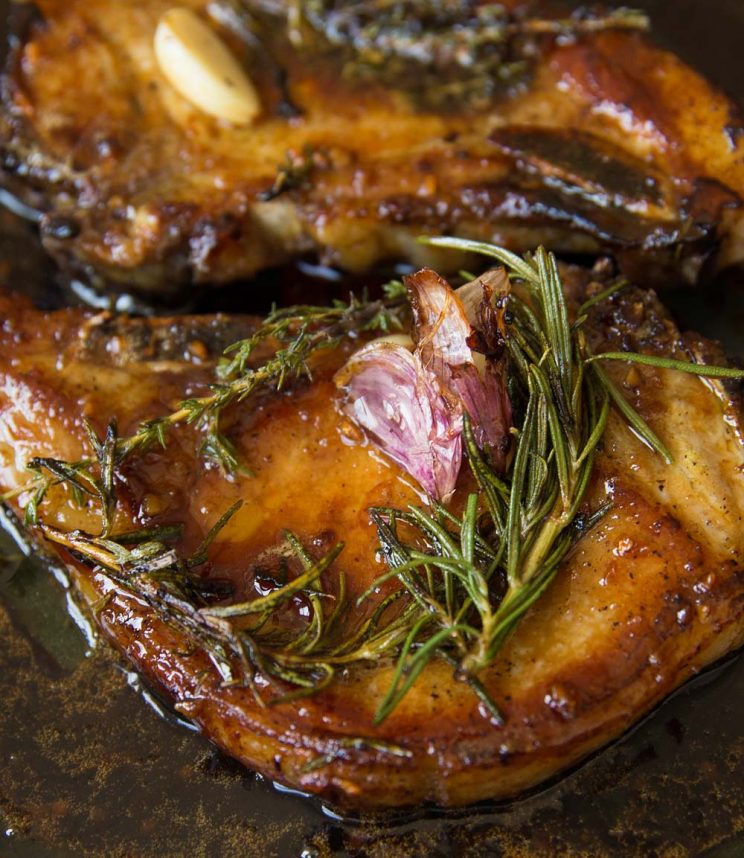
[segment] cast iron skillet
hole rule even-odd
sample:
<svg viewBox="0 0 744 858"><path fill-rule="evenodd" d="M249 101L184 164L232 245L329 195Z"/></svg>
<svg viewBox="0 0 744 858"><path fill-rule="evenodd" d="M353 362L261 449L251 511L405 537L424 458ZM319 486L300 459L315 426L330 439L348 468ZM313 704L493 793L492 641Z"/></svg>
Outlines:
<svg viewBox="0 0 744 858"><path fill-rule="evenodd" d="M627 736L559 780L515 801L444 813L433 808L370 819L339 819L313 800L281 792L222 755L165 710L105 646L92 647L69 615L69 595L38 558L26 557L0 533L0 854L23 856L248 856L422 856L477 855L706 856L722 858L744 854L744 659L734 657L686 687ZM652 12L656 37L744 103L744 77L739 70L744 27L744 4L739 0L647 0L635 4ZM729 352L744 358L744 275L733 276L703 292L672 294L670 304L683 323L725 340ZM59 294L48 287L53 274L29 226L0 211L0 275L46 303L59 302ZM209 302L233 304L229 292Z"/></svg>

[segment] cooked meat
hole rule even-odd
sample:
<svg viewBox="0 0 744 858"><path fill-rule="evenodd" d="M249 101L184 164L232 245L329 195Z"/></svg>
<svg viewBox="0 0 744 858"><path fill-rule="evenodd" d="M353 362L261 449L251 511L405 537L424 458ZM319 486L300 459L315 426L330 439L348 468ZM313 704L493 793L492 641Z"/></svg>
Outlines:
<svg viewBox="0 0 744 858"><path fill-rule="evenodd" d="M649 367L608 364L608 372L670 449L676 461L669 467L611 413L587 497L587 512L611 501L611 511L579 539L554 580L480 678L505 715L500 727L445 660L432 660L388 719L375 727L374 714L391 681L393 665L387 658L350 666L316 694L262 707L249 686L225 684L207 654L180 626L166 623L150 604L72 551L58 550L106 635L146 678L225 751L272 779L348 806L373 808L414 804L428 799L448 806L513 795L568 767L621 733L691 675L741 644L744 637L744 441L741 404L734 391L690 376ZM340 621L344 635L358 627L364 610L355 600L383 571L368 508L421 502L398 468L349 438L334 400L333 373L347 358L351 345L321 352L311 380L296 381L279 393L267 391L234 406L228 420L230 438L252 474L227 477L199 457L193 428L174 431L168 445L128 459L117 469L116 531L182 522L186 526L176 548L182 558L195 550L222 512L238 498L245 503L217 536L198 574L232 603L265 595L293 570L276 561L286 557L285 529L291 530L314 558L342 539L346 549L324 574L328 592L337 592L339 569L345 572L349 597ZM124 437L143 419L167 413L179 399L203 394L212 375L211 355L254 328L250 320L215 318L129 321L71 310L42 314L16 300L0 299L0 491L29 484L25 466L34 455L74 461L88 452L83 416L101 433L114 416ZM592 308L589 328L595 349L634 349L650 354L722 361L714 346L694 336L681 336L653 294L628 289ZM100 532L100 507L78 506L58 486L45 499L43 521L64 531ZM287 605L277 621L300 632L309 622L305 597ZM571 292L581 301L589 278L573 274ZM260 671L253 680L265 692Z"/></svg>
<svg viewBox="0 0 744 858"><path fill-rule="evenodd" d="M260 97L262 112L251 126L237 127L201 112L176 92L159 70L152 47L157 21L171 4L162 0L42 0L13 5L16 34L3 76L0 139L3 181L9 189L42 211L41 230L46 247L67 266L123 286L167 296L190 282L226 282L304 255L357 272L389 257L454 267L462 261L425 251L413 241L420 233L453 234L488 240L523 251L540 243L565 252L613 252L639 281L697 278L703 261L716 248L718 265L741 259L739 205L744 188L742 125L733 103L678 59L620 24L571 37L535 34L534 19L556 21L546 2L511 0L502 45L495 4L435 4L440 16L427 17L428 3L350 4L187 0L184 5L196 11L240 58ZM453 31L468 50L452 48Z"/></svg>

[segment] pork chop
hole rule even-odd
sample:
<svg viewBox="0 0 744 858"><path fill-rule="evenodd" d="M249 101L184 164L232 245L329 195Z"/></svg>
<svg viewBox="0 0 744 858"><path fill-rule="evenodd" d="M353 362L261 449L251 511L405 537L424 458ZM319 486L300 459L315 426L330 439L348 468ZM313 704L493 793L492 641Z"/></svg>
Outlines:
<svg viewBox="0 0 744 858"><path fill-rule="evenodd" d="M394 676L394 660L388 655L352 661L309 696L290 681L267 676L253 653L248 680L236 682L173 598L173 616L163 612L157 565L130 567L130 575L150 575L150 589L134 590L107 559L107 543L96 543L101 566L79 551L81 535L101 532L101 507L56 484L48 491L38 520L106 635L156 688L225 751L275 781L310 792L346 807L381 808L433 801L446 806L511 796L557 773L626 730L687 678L740 645L744 637L744 442L741 404L735 389L670 370L608 362L607 372L668 447L675 463L668 465L611 412L582 509L587 515L609 503L609 511L575 543L549 589L538 600L480 677L483 689L501 707L501 721L445 659L432 659L396 708L381 722L375 716ZM311 377L289 383L282 391L263 390L230 407L226 426L244 469L228 476L199 454L199 432L186 426L172 432L165 447L151 446L110 472L118 494L112 532L181 524L172 549L180 559L202 551L191 572L219 606L268 598L323 556L331 560L313 586L297 592L271 620L310 652L320 589L343 608L332 621L343 640L352 636L395 586L382 582L361 606L356 600L386 570L369 508L421 505L420 493L399 467L351 434L337 403L333 375L360 343L348 337L317 356ZM72 462L90 454L86 417L101 437L113 417L123 438L145 421L171 412L179 401L209 393L215 358L228 342L255 332L256 320L219 317L130 320L72 310L43 313L3 296L0 306L0 492L29 485L28 463L36 456ZM652 292L625 289L591 307L587 330L595 351L632 349L647 354L721 363L716 346L678 331ZM574 305L600 288L591 276L574 272L567 277ZM225 522L205 552L198 547L226 509L239 499L243 505ZM28 491L9 501L19 515L32 497ZM463 476L450 509L462 508ZM295 690L279 699L273 690L277 682Z"/></svg>
<svg viewBox="0 0 744 858"><path fill-rule="evenodd" d="M569 253L613 252L639 282L697 279L702 263L714 249L719 266L742 258L740 204L744 187L742 125L735 106L697 73L638 31L638 16L571 15L543 2L431 4L417 0L395 4L186 0L182 3L218 34L241 62L258 93L262 112L246 127L231 125L195 109L163 76L152 49L156 25L171 4L162 0L39 0L34 4L12 4L15 30L3 75L0 145L3 184L40 211L45 246L71 271L165 298L192 282L227 282L305 255L355 272L400 256L454 270L461 260L420 248L413 239L421 233L456 234L525 250L538 244Z"/></svg>

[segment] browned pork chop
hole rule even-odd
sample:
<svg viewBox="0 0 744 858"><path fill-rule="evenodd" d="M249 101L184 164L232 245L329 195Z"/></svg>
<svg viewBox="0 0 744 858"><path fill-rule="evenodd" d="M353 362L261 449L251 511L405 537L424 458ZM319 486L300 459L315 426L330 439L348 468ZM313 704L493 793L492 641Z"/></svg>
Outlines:
<svg viewBox="0 0 744 858"><path fill-rule="evenodd" d="M564 252L614 252L643 283L658 275L694 280L712 247L721 265L741 257L739 205L744 191L742 125L731 101L673 55L655 47L645 35L617 27L570 37L538 34L556 20L555 3L510 0L505 45L483 44L494 4L441 4L439 24L424 2L336 4L313 0L298 3L183 0L232 47L258 89L262 111L250 127L236 127L194 109L166 80L154 59L153 38L159 17L173 5L165 0L38 0L33 4L14 4L17 31L2 80L0 135L4 184L42 212L41 229L46 246L66 265L100 274L123 286L166 295L190 282L229 281L306 254L355 271L387 258L439 259L412 241L419 233L452 234L487 240L521 250L541 244ZM455 31L468 49L459 53L450 46Z"/></svg>
<svg viewBox="0 0 744 858"><path fill-rule="evenodd" d="M448 806L513 795L562 770L621 733L692 674L740 645L744 636L744 443L741 405L735 393L687 375L617 363L607 369L670 449L676 462L667 467L612 412L584 508L591 511L609 500L611 511L575 545L547 593L533 607L481 679L505 714L501 727L444 660L431 661L402 703L377 727L374 715L390 683L394 665L387 659L352 665L316 694L262 707L249 686L225 684L201 647L97 568L61 549L61 556L110 641L222 749L270 778L350 807L408 806L428 799ZM349 346L322 354L312 379L244 401L229 417L230 435L251 475L226 476L197 457L198 440L188 430L174 432L168 445L127 460L116 475L119 494L115 531L182 521L186 527L176 549L182 557L193 551L223 511L238 498L245 502L218 536L199 572L216 587L232 584L231 601L254 599L278 587L276 557L286 556L285 528L291 530L314 558L342 539L346 549L322 578L334 593L340 569L345 572L350 596L339 620L341 633L350 634L367 608L354 608L356 598L383 569L368 508L421 502L398 468L350 438L334 402L333 372L348 356ZM0 491L28 484L27 461L38 455L74 460L87 451L82 420L87 417L100 433L114 415L124 436L143 419L167 413L180 398L203 394L211 377L211 354L253 329L250 320L218 318L129 321L72 310L43 314L18 301L0 297ZM722 360L708 342L680 335L653 294L627 290L593 309L589 324L595 349L631 347L649 354ZM54 488L43 505L43 520L63 531L100 531L99 507L80 508L66 492ZM278 619L298 631L308 623L308 601L298 598ZM273 697L259 670L254 678L258 691ZM585 292L588 277L576 277L574 298Z"/></svg>

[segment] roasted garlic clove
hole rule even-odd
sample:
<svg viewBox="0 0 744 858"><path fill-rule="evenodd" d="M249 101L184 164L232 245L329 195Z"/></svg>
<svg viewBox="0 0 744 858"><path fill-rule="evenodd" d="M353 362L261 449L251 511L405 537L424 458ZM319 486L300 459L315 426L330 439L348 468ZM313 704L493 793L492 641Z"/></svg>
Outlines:
<svg viewBox="0 0 744 858"><path fill-rule="evenodd" d="M189 102L210 115L237 125L249 125L261 111L260 100L253 84L229 49L209 25L188 8L176 7L163 14L158 22L154 39L154 50L160 69L171 85Z"/></svg>

